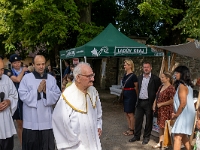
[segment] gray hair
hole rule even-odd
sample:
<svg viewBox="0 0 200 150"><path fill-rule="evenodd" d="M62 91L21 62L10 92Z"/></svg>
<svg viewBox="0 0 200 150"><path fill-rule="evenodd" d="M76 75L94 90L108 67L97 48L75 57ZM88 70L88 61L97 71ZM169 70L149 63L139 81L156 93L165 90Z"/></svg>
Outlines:
<svg viewBox="0 0 200 150"><path fill-rule="evenodd" d="M74 79L76 80L77 75L81 74L82 72L83 65L84 67L85 65L90 67L90 64L89 63L81 62L79 63L78 64L74 69L73 72Z"/></svg>

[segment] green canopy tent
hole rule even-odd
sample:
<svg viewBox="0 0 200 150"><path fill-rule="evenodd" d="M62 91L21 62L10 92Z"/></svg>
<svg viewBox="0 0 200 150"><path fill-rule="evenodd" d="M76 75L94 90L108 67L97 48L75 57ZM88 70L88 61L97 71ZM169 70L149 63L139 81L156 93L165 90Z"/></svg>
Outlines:
<svg viewBox="0 0 200 150"><path fill-rule="evenodd" d="M114 57L123 56L162 56L162 53L153 51L150 47L148 47L145 45L137 42L130 38L126 36L118 30L110 23L101 33L92 40L84 45L79 47L73 48L68 50L64 50L60 51L60 59L65 59L82 57L86 58L87 57L109 57L116 56Z"/></svg>
<svg viewBox="0 0 200 150"><path fill-rule="evenodd" d="M101 33L92 40L85 44L85 45L67 50L64 50L60 51L60 64L61 66L61 59L65 59L76 58L84 57L86 63L86 58L89 57L95 58L96 57L122 57L129 56L127 57L134 56L163 56L163 53L154 51L149 47L143 44L137 42L130 38L126 36L118 30L110 23ZM60 65L61 70L63 69Z"/></svg>

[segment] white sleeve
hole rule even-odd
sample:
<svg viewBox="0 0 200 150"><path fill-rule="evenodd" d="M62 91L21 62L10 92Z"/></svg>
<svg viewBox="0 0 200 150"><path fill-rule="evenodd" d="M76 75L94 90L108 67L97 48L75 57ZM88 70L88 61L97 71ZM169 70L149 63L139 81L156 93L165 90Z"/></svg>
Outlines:
<svg viewBox="0 0 200 150"><path fill-rule="evenodd" d="M11 114L13 115L17 108L18 98L18 94L16 88L13 83L11 79L9 79L9 87L8 94L8 98L5 98L9 100L10 100L11 104L10 105Z"/></svg>
<svg viewBox="0 0 200 150"><path fill-rule="evenodd" d="M19 91L19 96L21 100L24 103L30 107L38 108L37 107L37 89L30 85L28 87L27 82L29 81L27 81L28 79L26 74L22 79L19 86L18 93Z"/></svg>
<svg viewBox="0 0 200 150"><path fill-rule="evenodd" d="M101 102L100 101L99 95L97 97L96 107L97 107L97 127L102 129L102 107L101 107ZM98 93L97 93L98 94Z"/></svg>
<svg viewBox="0 0 200 150"><path fill-rule="evenodd" d="M49 76L52 76L50 75L47 77L50 78L50 83L47 83L46 92L46 100L44 97L43 100L44 106L51 106L55 104L58 100L61 93L61 92L58 86L57 85L55 78Z"/></svg>
<svg viewBox="0 0 200 150"><path fill-rule="evenodd" d="M52 120L53 130L57 146L58 149L65 149L73 147L77 145L80 141L78 138L80 131L79 120L77 115L73 109L66 104L66 103L61 96L53 112L53 118Z"/></svg>

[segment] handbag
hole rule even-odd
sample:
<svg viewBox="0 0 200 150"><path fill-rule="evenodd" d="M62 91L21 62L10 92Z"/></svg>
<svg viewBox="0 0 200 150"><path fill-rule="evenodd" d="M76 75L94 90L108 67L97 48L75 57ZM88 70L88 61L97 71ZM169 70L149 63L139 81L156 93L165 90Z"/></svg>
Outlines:
<svg viewBox="0 0 200 150"><path fill-rule="evenodd" d="M154 113L153 112L153 117L157 117L156 118L158 117L158 112L157 101L159 97L160 92L163 86L164 85L161 85L156 95L155 101L156 99L156 105Z"/></svg>
<svg viewBox="0 0 200 150"><path fill-rule="evenodd" d="M127 82L133 74L132 75L131 74L125 82L124 86L122 86L122 91L121 92L118 100L120 103L123 102L123 96L124 88Z"/></svg>
<svg viewBox="0 0 200 150"><path fill-rule="evenodd" d="M120 94L119 99L118 98L119 103L122 103L123 101L123 87L122 90Z"/></svg>

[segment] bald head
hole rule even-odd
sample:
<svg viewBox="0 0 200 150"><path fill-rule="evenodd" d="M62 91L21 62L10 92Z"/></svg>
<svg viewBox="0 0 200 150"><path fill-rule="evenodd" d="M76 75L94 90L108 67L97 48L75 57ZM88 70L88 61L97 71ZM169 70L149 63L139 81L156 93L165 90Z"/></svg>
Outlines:
<svg viewBox="0 0 200 150"><path fill-rule="evenodd" d="M45 57L42 55L35 55L35 57L34 57L32 62L34 65L35 61L35 60L39 59L37 58L44 59L46 61Z"/></svg>
<svg viewBox="0 0 200 150"><path fill-rule="evenodd" d="M36 72L37 72L42 75L43 73L44 75L45 65L46 61L44 56L40 55L36 55L33 60L33 66Z"/></svg>
<svg viewBox="0 0 200 150"><path fill-rule="evenodd" d="M4 72L4 64L2 59L0 59L0 78L1 78Z"/></svg>

